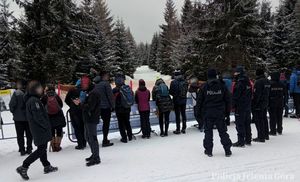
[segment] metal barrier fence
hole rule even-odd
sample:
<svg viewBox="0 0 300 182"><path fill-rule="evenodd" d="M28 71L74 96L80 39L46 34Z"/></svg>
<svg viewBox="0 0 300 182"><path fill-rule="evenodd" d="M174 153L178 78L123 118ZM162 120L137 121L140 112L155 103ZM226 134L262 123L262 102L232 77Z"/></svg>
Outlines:
<svg viewBox="0 0 300 182"><path fill-rule="evenodd" d="M140 118L137 107L137 105L133 105L131 110L130 121L132 129L140 129ZM150 101L150 122L151 126L157 125L160 123L156 114L156 106L154 101ZM72 125L70 120L69 111L66 113L67 127L67 135L70 141L72 142L76 142L76 139ZM186 113L187 117L187 121L194 121L195 119L193 110L192 99L188 99L187 104ZM119 131L117 118L116 117L115 113L113 113L112 116L110 124L110 132L115 132ZM98 135L102 134L102 128L103 124L101 121L97 128ZM175 116L174 112L171 112L170 117L170 123L175 121ZM133 135L137 135L141 133L141 129L137 133L133 133ZM154 129L152 132L155 133Z"/></svg>
<svg viewBox="0 0 300 182"><path fill-rule="evenodd" d="M132 108L132 110L130 120L133 129L141 128L140 127L140 121L139 114L137 110L137 106L135 104ZM69 112L66 113L67 125L67 135L70 141L75 142L76 142L76 139L74 134L74 130L69 119ZM158 125L159 123L156 113L156 107L155 103L152 101L149 103L151 104L151 108L150 119L151 126ZM14 136L11 135L7 137L4 132L4 128L9 127L14 127L14 123L12 122L8 123L4 122L3 126L2 124L2 129L0 129L0 140L16 139L14 138L16 138L15 134ZM193 112L192 99L188 99L187 104L187 108L186 112L188 121L192 121L195 120ZM113 132L117 132L118 130L118 124L117 119L114 113L113 112L110 127L110 131ZM288 105L290 110L289 111L290 114L294 113L294 106L293 101L294 100L290 99ZM170 117L170 122L174 122L175 120L175 116L174 112L171 112ZM102 121L98 126L98 134L102 134ZM137 132L139 133L135 133L135 135L140 133L141 131Z"/></svg>

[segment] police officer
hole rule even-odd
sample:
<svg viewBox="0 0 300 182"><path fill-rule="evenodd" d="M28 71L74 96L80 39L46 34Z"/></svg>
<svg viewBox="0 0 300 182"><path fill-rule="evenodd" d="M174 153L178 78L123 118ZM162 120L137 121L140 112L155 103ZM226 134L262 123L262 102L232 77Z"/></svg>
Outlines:
<svg viewBox="0 0 300 182"><path fill-rule="evenodd" d="M235 120L238 139L238 141L232 145L235 147L245 147L245 143L247 145L251 145L251 108L252 90L250 81L243 67L240 66L235 69L234 78L236 83L233 92L232 104L233 108L235 111Z"/></svg>
<svg viewBox="0 0 300 182"><path fill-rule="evenodd" d="M232 143L227 132L227 127L225 121L225 114L230 108L230 100L231 100L229 92L224 83L221 82L221 80L217 79L217 71L214 69L209 69L207 75L208 79L207 83L204 84L199 93L199 97L197 99L197 106L198 113L202 113L204 120L205 135L204 140L204 144L205 152L204 152L207 156L212 157L213 143L213 128L215 124L217 127L225 153L226 157L231 157L232 153L230 149L232 145Z"/></svg>
<svg viewBox="0 0 300 182"><path fill-rule="evenodd" d="M271 81L270 98L269 102L270 102L269 106L270 124L270 135L275 136L277 135L277 133L281 135L282 133L283 127L282 129L283 111L285 100L285 95L286 89L285 85L281 82L280 81L280 74L279 72L275 72L271 74Z"/></svg>
<svg viewBox="0 0 300 182"><path fill-rule="evenodd" d="M264 140L269 140L269 129L267 115L267 110L269 103L269 98L270 88L271 86L269 81L266 77L263 69L257 69L256 72L256 77L257 75L256 81L254 87L254 92L252 104L253 110L253 114L257 130L258 136L258 137L252 140L255 142L260 142L264 143L266 141Z"/></svg>

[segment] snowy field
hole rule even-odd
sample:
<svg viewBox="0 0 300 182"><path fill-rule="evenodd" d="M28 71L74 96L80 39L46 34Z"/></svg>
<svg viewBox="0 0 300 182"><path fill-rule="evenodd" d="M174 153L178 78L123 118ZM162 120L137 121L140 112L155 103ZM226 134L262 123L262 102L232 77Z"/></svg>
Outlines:
<svg viewBox="0 0 300 182"><path fill-rule="evenodd" d="M254 143L251 147L241 149L237 148L233 148L233 156L229 158L224 157L224 153L219 141L219 137L215 131L215 140L214 157L210 158L206 157L203 153L202 141L205 134L199 132L196 128L190 127L185 135L176 136L172 134L166 138L154 136L149 140L143 140L139 135L135 141L125 144L119 143L119 134L115 133L110 135L113 139L115 146L108 148L100 148L102 161L101 165L89 168L85 167L84 159L90 155L89 150L79 151L74 150L75 145L64 138L62 152L49 154L49 160L55 165L59 167L59 172L47 175L43 174L40 162L33 163L29 171L31 181L42 182L81 182L79 181L90 182L100 181L107 182L154 182L159 181L164 182L199 181L234 182L249 181L253 182L270 181L276 181L281 182L288 181L299 182L300 178L299 172L300 170L300 121L287 118L284 122L284 133L282 136L272 137L270 141L265 144L258 144ZM15 169L26 157L20 157L17 151L17 145L15 140L8 140L6 141L0 141L0 170L1 182L13 182L22 181L19 176L15 173ZM236 142L236 131L233 125L228 128L232 140ZM253 125L253 133L256 137L256 131ZM176 127L171 124L171 131ZM155 126L154 129L159 130Z"/></svg>

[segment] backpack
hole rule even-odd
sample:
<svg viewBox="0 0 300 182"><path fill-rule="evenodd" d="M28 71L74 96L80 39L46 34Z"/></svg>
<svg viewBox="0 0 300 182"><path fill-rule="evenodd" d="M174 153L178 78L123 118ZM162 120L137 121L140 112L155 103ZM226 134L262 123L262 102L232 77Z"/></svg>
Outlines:
<svg viewBox="0 0 300 182"><path fill-rule="evenodd" d="M122 85L120 89L121 97L121 103L122 107L127 108L131 108L131 107L134 103L134 98L133 93L131 89L128 85L123 85L123 87Z"/></svg>
<svg viewBox="0 0 300 182"><path fill-rule="evenodd" d="M158 87L158 96L161 97L169 97L169 90L166 84L165 83L161 83Z"/></svg>
<svg viewBox="0 0 300 182"><path fill-rule="evenodd" d="M54 115L60 112L61 111L61 107L60 107L58 102L56 98L56 95L52 95L54 96L48 96L47 101L47 110L49 115Z"/></svg>
<svg viewBox="0 0 300 182"><path fill-rule="evenodd" d="M185 81L180 81L179 84L179 97L182 98L186 98L187 97L188 89L188 83Z"/></svg>

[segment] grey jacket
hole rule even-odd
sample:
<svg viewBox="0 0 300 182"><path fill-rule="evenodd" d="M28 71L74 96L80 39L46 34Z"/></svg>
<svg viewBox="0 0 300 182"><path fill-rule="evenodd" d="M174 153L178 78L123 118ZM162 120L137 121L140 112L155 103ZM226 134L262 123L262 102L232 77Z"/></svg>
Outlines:
<svg viewBox="0 0 300 182"><path fill-rule="evenodd" d="M99 83L95 85L97 86L95 86L100 92L100 108L103 109L114 109L115 107L114 96L113 98L112 88L109 82L107 81L102 81Z"/></svg>
<svg viewBox="0 0 300 182"><path fill-rule="evenodd" d="M9 104L10 111L13 115L13 120L16 122L25 122L27 121L26 116L26 107L24 99L24 91L20 90L16 90L13 94Z"/></svg>

